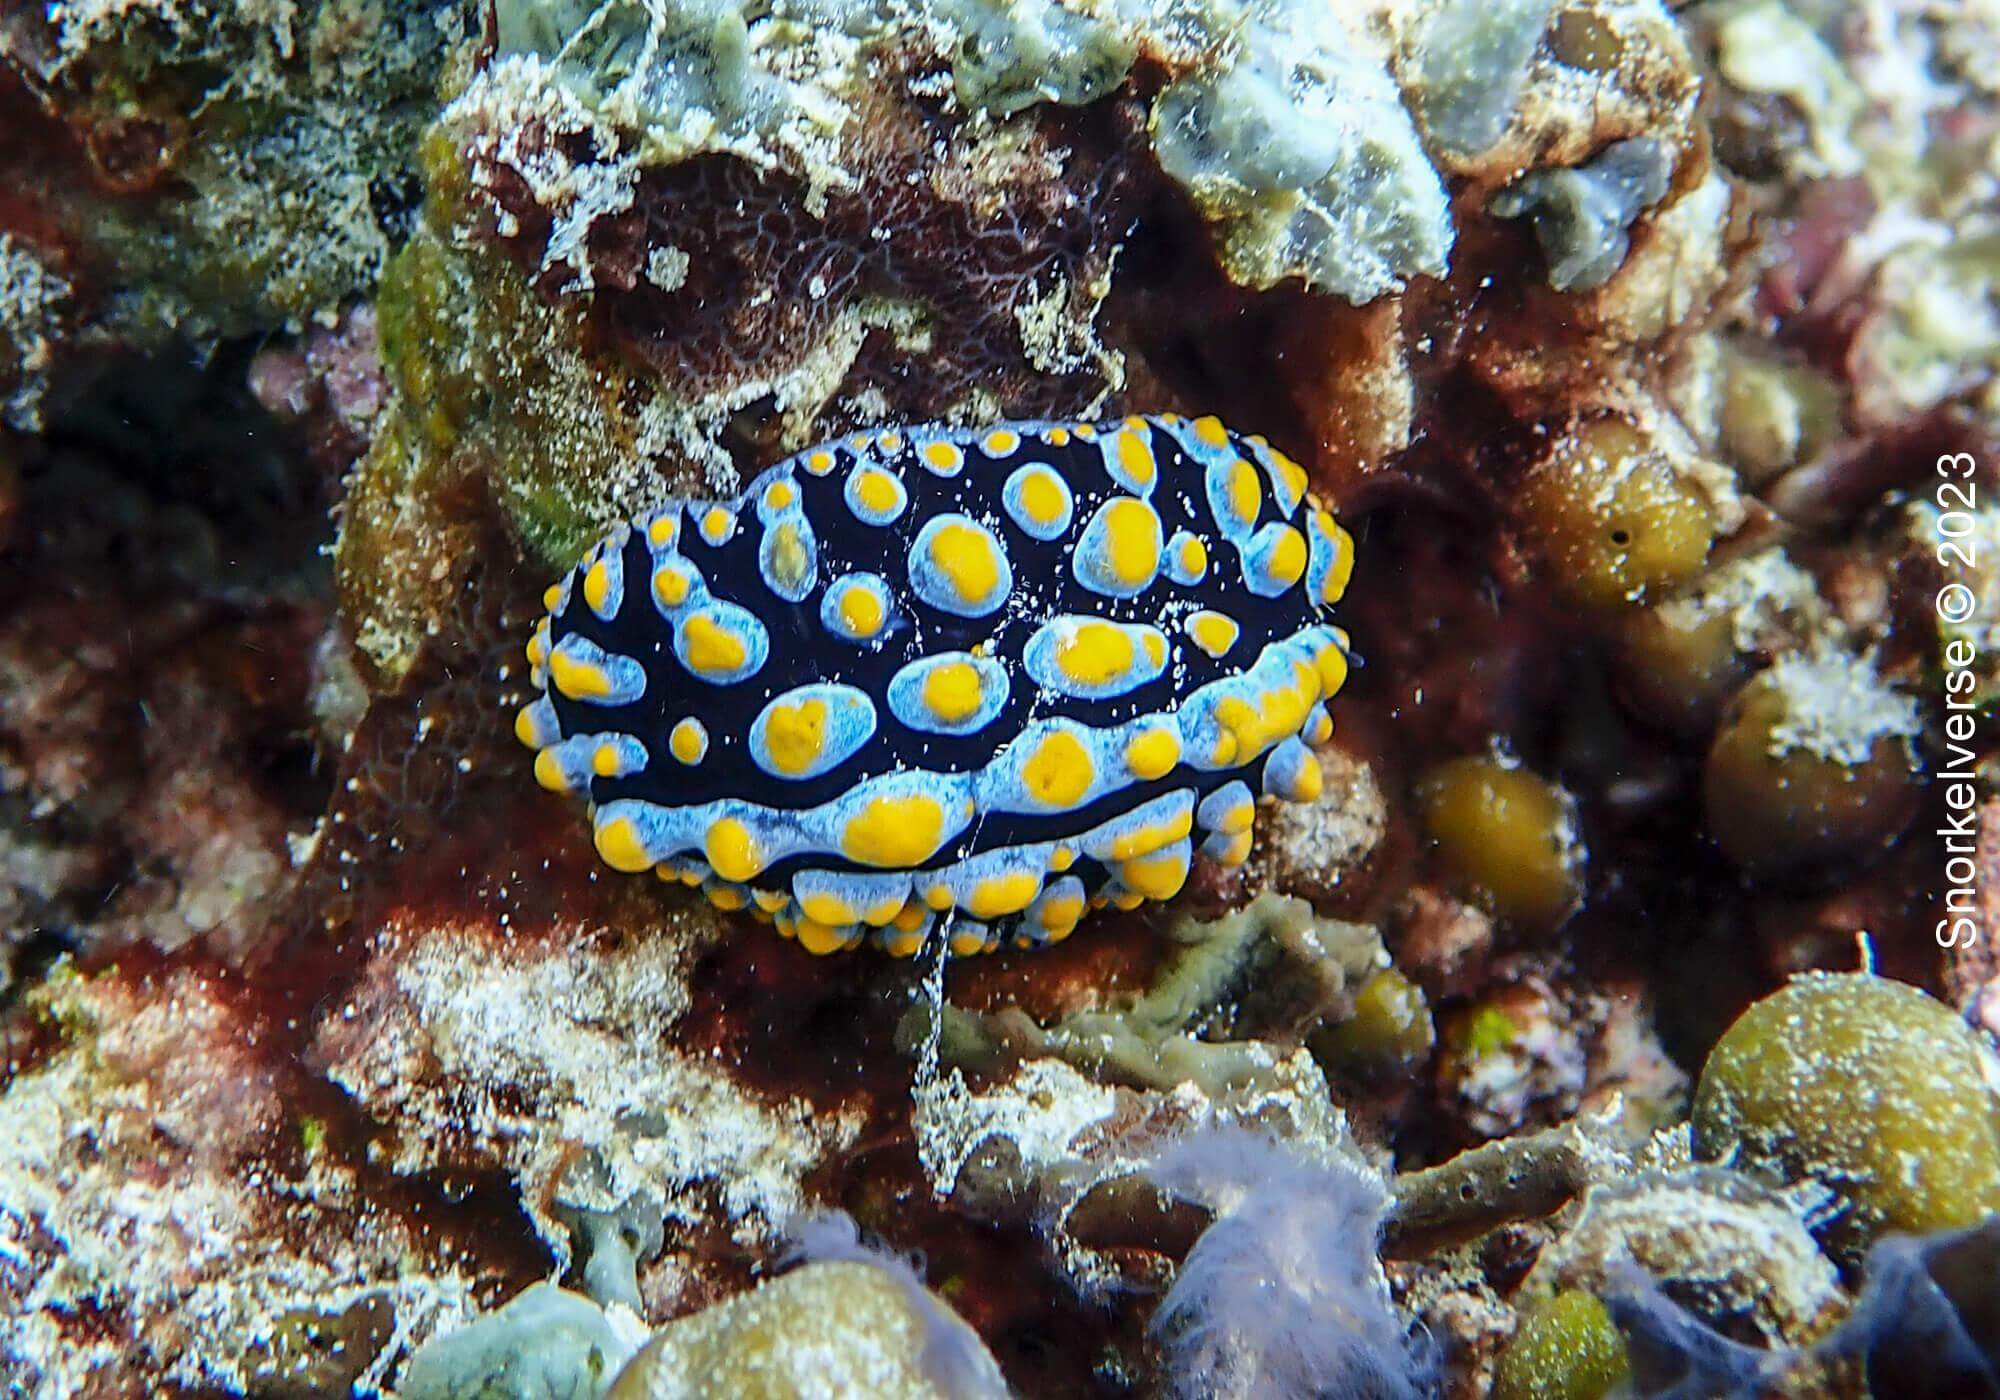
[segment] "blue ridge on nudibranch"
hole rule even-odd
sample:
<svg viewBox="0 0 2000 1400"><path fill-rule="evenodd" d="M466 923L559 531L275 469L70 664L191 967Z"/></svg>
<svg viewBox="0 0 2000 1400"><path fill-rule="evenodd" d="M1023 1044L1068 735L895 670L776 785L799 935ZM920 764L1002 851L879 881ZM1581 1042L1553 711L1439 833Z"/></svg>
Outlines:
<svg viewBox="0 0 2000 1400"><path fill-rule="evenodd" d="M1327 617L1352 572L1353 541L1311 495L1304 471L1262 439L1238 437L1214 419L1162 415L1105 422L896 427L823 444L764 471L733 501L671 503L613 531L550 592L527 649L536 695L515 723L544 787L588 793L598 852L613 867L697 886L721 908L746 910L818 953L872 941L903 956L940 931L956 954L1059 942L1093 906L1131 907L1178 893L1197 853L1229 865L1248 857L1258 796L1307 802L1321 791L1315 745L1332 730L1325 703L1346 680L1348 639Z"/></svg>

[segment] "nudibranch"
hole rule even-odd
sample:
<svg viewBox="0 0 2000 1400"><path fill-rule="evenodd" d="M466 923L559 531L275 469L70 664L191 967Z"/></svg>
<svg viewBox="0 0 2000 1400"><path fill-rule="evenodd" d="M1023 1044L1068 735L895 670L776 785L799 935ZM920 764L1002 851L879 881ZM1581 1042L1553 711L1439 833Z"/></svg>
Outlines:
<svg viewBox="0 0 2000 1400"><path fill-rule="evenodd" d="M1348 637L1327 619L1353 569L1352 539L1310 493L1303 469L1259 437L1240 437L1213 419L1163 415L1108 422L895 428L825 443L765 470L733 501L672 503L614 530L554 587L526 650L538 695L516 720L543 787L588 792L597 851L612 868L699 885L720 908L748 908L814 952L834 952L870 938L895 955L911 955L938 926L958 955L1065 939L1089 907L1169 899L1181 889L1196 851L1228 865L1246 859L1259 792L1294 802L1317 797L1322 776L1310 746L1332 730L1325 704L1348 675Z"/></svg>

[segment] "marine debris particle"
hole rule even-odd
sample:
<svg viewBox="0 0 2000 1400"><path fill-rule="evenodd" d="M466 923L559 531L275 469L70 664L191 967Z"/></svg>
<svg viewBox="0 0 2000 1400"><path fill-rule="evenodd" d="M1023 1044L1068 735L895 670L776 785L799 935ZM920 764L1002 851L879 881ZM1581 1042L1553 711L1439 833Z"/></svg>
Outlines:
<svg viewBox="0 0 2000 1400"><path fill-rule="evenodd" d="M597 850L613 868L696 884L722 909L749 909L817 953L874 941L899 957L914 953L943 915L954 954L1063 940L1089 907L1170 899L1184 885L1196 850L1227 866L1247 858L1258 792L1293 802L1316 797L1323 778L1311 746L1332 732L1324 704L1347 677L1347 637L1324 619L1352 571L1352 540L1308 492L1304 470L1259 438L1238 438L1214 419L1166 416L1103 423L892 429L823 445L769 469L733 502L670 505L615 531L550 592L527 651L539 697L520 712L517 728L545 788L590 792Z"/></svg>

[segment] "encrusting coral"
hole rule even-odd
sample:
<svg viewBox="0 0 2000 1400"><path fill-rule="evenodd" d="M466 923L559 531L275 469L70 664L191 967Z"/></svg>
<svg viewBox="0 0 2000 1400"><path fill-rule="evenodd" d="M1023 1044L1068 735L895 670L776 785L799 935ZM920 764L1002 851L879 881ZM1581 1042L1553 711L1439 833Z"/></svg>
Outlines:
<svg viewBox="0 0 2000 1400"><path fill-rule="evenodd" d="M972 1217L1031 1222L1055 1252L1075 1287L1094 1295L1127 1277L1155 1278L1161 1265L1158 1248L1132 1248L1159 1224L1132 1190L1161 1143L1207 1127L1248 1124L1312 1153L1347 1161L1356 1150L1306 1041L1321 1021L1338 1021L1359 980L1380 956L1380 941L1364 927L1319 920L1302 901L1266 898L1217 921L1185 921L1171 933L1177 951L1147 990L1040 1025L1014 1007L983 1016L946 1004L940 1025L932 1007L914 1007L898 1030L903 1045L921 1055L935 1033L941 1073L919 1088L914 1121L919 1155L933 1190Z"/></svg>

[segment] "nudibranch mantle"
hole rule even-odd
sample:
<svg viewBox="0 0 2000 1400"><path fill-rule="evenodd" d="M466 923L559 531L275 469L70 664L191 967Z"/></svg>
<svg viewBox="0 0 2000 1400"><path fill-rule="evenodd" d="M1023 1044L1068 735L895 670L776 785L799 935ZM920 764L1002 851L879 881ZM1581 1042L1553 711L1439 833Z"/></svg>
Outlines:
<svg viewBox="0 0 2000 1400"><path fill-rule="evenodd" d="M815 952L839 951L870 937L895 955L913 954L941 919L955 954L1060 941L1090 907L1168 899L1181 889L1196 851L1228 865L1248 856L1257 794L1309 801L1321 787L1312 745L1332 730L1325 705L1348 674L1348 637L1327 619L1353 568L1352 540L1308 490L1304 471L1261 438L1237 436L1212 419L1165 415L1101 422L895 428L828 442L767 469L730 502L674 502L613 531L549 593L527 650L536 697L516 720L545 788L588 791L597 850L613 868L699 885L719 907L750 910Z"/></svg>

